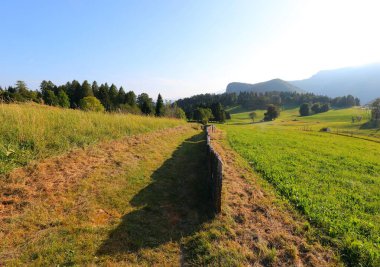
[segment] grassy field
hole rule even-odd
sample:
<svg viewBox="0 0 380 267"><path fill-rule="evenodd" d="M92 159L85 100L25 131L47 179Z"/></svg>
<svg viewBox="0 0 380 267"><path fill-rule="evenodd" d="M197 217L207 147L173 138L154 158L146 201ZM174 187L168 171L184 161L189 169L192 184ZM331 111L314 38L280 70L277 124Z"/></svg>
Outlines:
<svg viewBox="0 0 380 267"><path fill-rule="evenodd" d="M213 142L225 163L222 214L214 218L210 217L205 180L207 172L204 135L198 126L176 120L112 114L89 113L30 105L2 105L0 109L1 154L0 207L0 265L77 265L138 266L208 265L235 266L260 264L265 266L274 265L294 265L339 266L333 251L328 248L330 244L339 250L342 259L350 266L379 266L380 220L380 146L377 129L361 129L361 124L351 123L351 116L365 112L359 109L333 110L326 113L304 118L298 117L296 109L283 111L281 117L274 122L251 122L246 111L232 115L232 120L217 127L227 132L228 144L224 133L216 133ZM321 127L345 128L356 132L352 136L318 132ZM264 183L250 171L250 166L274 187ZM257 121L262 119L264 111L257 111ZM272 194L273 187L281 199ZM305 216L300 216L291 205Z"/></svg>
<svg viewBox="0 0 380 267"><path fill-rule="evenodd" d="M115 141L106 142L54 158L47 159L30 168L25 168L12 173L5 183L0 183L1 192L6 193L7 198L17 201L17 196L22 197L23 205L8 202L8 206L13 205L13 209L0 209L0 263L12 266L35 265L35 266L108 265L171 266L180 264L182 251L181 244L185 238L194 234L208 218L205 172L205 145L204 136L200 129L187 126L134 136Z"/></svg>
<svg viewBox="0 0 380 267"><path fill-rule="evenodd" d="M82 147L102 140L119 138L124 136L152 131L182 125L186 121L162 118L155 118L131 115L112 114L85 112L73 110L54 108L46 106L27 104L0 104L0 175L7 173L14 168L25 165L32 160L37 160L51 156L60 154L76 147Z"/></svg>
<svg viewBox="0 0 380 267"><path fill-rule="evenodd" d="M215 144L224 161L229 163L224 173L223 214L214 217L210 214L206 181L207 171L205 137L198 125L190 124L172 127L183 123L178 121L131 116L96 114L25 105L27 106L4 106L2 116L14 118L38 118L44 128L40 130L27 120L2 129L9 132L26 131L13 140L13 144L18 144L21 136L36 136L36 143L41 135L47 138L46 143L52 142L55 134L58 139L57 144L65 144L55 151L46 149L43 154L29 159L37 159L21 168L11 169L0 179L0 265L13 266L81 266L85 265L120 266L194 266L217 265L221 266L274 265L295 265L336 266L335 254L323 247L312 235L307 223L290 209L287 203L257 186L255 174L250 171L250 166L228 146L225 136L215 136ZM75 135L64 127L77 128L78 136L86 139L84 143L64 143L67 136ZM81 119L80 123L71 125L64 118ZM92 125L100 122L107 124L97 131ZM20 111L30 111L33 115L24 114ZM84 145L83 149L69 149ZM59 118L61 123L51 120ZM99 142L90 146L85 145Z"/></svg>
<svg viewBox="0 0 380 267"><path fill-rule="evenodd" d="M321 239L327 242L335 244L340 251L342 259L350 266L380 266L380 144L372 141L378 141L378 129L361 130L361 124L351 123L351 116L362 115L365 111L355 108L342 110L332 110L326 113L307 117L299 117L296 109L282 112L282 116L273 122L239 125L235 124L249 123L248 113L234 114L229 125L220 126L226 130L231 146L250 163L259 174L274 185L278 192L296 206L308 219L315 226L321 230ZM354 134L345 136L319 132L322 127L330 127L334 129L350 129Z"/></svg>

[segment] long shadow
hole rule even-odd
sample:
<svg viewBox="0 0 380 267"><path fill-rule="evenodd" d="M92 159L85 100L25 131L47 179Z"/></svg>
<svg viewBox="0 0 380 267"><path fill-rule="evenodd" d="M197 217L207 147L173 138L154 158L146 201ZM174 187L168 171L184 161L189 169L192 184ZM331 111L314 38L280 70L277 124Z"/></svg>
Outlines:
<svg viewBox="0 0 380 267"><path fill-rule="evenodd" d="M201 224L209 219L212 214L210 208L208 195L207 182L206 146L204 132L184 141L176 150L170 159L166 160L163 165L154 172L151 178L153 182L136 194L131 201L131 205L140 208L123 216L122 221L118 227L110 233L109 238L101 246L98 251L98 255L108 255L131 252L135 252L143 248L153 248L170 241L175 241L198 230Z"/></svg>
<svg viewBox="0 0 380 267"><path fill-rule="evenodd" d="M263 123L266 121L258 121L256 122L239 122L231 123L227 123L227 125L253 125Z"/></svg>
<svg viewBox="0 0 380 267"><path fill-rule="evenodd" d="M375 129L373 130L377 129L376 133L377 132L380 131L380 123L376 122L378 123L371 121L369 121L365 123L360 126L360 129Z"/></svg>

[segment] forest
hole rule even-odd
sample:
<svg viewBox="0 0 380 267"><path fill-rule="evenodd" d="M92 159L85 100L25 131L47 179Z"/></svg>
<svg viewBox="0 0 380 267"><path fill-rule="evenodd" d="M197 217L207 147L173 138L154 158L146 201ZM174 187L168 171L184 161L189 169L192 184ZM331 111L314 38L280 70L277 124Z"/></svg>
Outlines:
<svg viewBox="0 0 380 267"><path fill-rule="evenodd" d="M41 82L39 90L30 90L24 81L17 81L15 85L4 88L0 87L0 101L7 103L22 102L28 102L32 101L38 103L65 108L80 109L88 111L101 111L127 113L136 114L153 115L161 117L170 117L184 119L186 114L175 104L168 102L165 103L160 93L155 101L146 93L142 93L137 95L132 91L125 92L123 87L118 88L114 83L110 86L106 83L99 85L95 80L91 85L86 79L81 85L78 81L74 80L63 85L55 85L53 82L45 80Z"/></svg>

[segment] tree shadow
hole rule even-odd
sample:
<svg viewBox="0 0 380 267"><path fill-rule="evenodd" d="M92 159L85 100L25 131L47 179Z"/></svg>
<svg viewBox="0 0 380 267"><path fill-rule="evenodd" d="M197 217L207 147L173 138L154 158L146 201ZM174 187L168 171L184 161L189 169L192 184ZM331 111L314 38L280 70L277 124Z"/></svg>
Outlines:
<svg viewBox="0 0 380 267"><path fill-rule="evenodd" d="M253 122L241 122L227 123L227 125L251 125L260 124L265 122L267 121L257 121Z"/></svg>
<svg viewBox="0 0 380 267"><path fill-rule="evenodd" d="M377 129L379 132L380 128L380 122L376 121L369 121L365 123L360 126L360 129Z"/></svg>
<svg viewBox="0 0 380 267"><path fill-rule="evenodd" d="M111 232L108 239L99 247L97 255L110 255L122 253L135 252L143 248L154 248L170 241L177 241L181 238L197 231L202 223L210 219L212 215L207 185L207 176L208 172L207 167L205 135L201 133L190 138L185 141L176 149L171 158L165 161L163 165L152 174L152 183L136 194L130 202L132 206L138 209L124 215L120 224L116 229Z"/></svg>

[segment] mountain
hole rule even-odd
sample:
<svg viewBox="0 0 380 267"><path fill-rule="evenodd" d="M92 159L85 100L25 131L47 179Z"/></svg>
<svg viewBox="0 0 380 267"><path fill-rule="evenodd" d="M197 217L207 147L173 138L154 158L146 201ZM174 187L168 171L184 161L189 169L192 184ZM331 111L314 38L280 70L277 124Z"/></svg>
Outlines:
<svg viewBox="0 0 380 267"><path fill-rule="evenodd" d="M334 97L351 94L356 97L360 98L362 104L365 104L378 97L380 97L380 63L373 64L357 67L353 67L321 71L311 77L312 78L295 81L289 81L289 83L306 91L329 96Z"/></svg>
<svg viewBox="0 0 380 267"><path fill-rule="evenodd" d="M305 91L291 84L290 83L280 79L274 79L269 81L253 84L234 82L228 84L226 90L227 93L231 93L235 92L237 93L245 91L252 92L268 92L272 91L287 92L295 92L304 93Z"/></svg>

